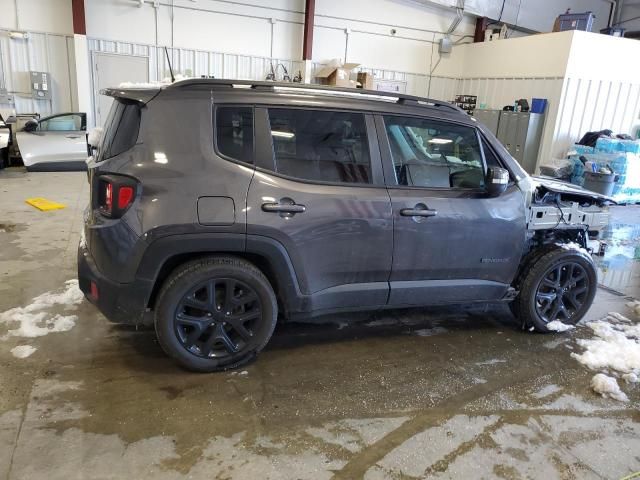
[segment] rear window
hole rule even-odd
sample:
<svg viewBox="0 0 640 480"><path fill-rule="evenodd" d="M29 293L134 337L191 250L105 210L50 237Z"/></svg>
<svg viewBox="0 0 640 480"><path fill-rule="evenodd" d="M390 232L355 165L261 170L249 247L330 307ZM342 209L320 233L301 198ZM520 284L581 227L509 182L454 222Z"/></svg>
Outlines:
<svg viewBox="0 0 640 480"><path fill-rule="evenodd" d="M216 143L218 151L229 158L247 163L253 163L254 153L254 137L253 110L251 107L229 106L225 106L216 108Z"/></svg>
<svg viewBox="0 0 640 480"><path fill-rule="evenodd" d="M141 112L140 106L136 103L128 103L118 99L114 99L109 115L105 124L103 138L101 148L100 160L104 160L113 157L122 153L133 147L136 143L139 131Z"/></svg>

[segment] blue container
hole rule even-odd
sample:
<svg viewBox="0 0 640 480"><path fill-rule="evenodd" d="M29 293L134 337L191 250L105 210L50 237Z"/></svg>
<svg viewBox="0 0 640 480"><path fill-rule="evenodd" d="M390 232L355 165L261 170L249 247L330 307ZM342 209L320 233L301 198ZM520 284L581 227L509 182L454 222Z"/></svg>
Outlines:
<svg viewBox="0 0 640 480"><path fill-rule="evenodd" d="M547 99L533 98L532 97L532 102L530 111L533 113L539 113L541 114L545 112L547 104Z"/></svg>
<svg viewBox="0 0 640 480"><path fill-rule="evenodd" d="M583 13L579 13L573 14L571 13L559 15L560 31L573 30L579 30L591 32L594 20L594 16L592 12L587 12Z"/></svg>

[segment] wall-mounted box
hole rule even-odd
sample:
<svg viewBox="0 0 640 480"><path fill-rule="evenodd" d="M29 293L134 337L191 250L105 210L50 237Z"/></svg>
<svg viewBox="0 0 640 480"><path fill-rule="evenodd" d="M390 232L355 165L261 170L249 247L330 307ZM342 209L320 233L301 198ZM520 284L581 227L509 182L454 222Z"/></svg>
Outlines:
<svg viewBox="0 0 640 480"><path fill-rule="evenodd" d="M51 99L51 89L50 76L48 72L30 71L30 78L31 90L33 98L38 99Z"/></svg>

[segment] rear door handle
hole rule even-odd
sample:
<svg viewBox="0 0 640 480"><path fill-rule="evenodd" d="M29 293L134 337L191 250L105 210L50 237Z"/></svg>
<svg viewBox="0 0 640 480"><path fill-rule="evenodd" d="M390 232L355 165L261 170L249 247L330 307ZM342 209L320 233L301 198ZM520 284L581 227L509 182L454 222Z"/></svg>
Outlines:
<svg viewBox="0 0 640 480"><path fill-rule="evenodd" d="M73 139L77 139L82 137L79 135L66 135L66 138Z"/></svg>
<svg viewBox="0 0 640 480"><path fill-rule="evenodd" d="M437 215L437 211L428 208L424 209L418 208L408 208L406 209L401 209L399 213L403 216L414 217L432 217Z"/></svg>
<svg viewBox="0 0 640 480"><path fill-rule="evenodd" d="M262 210L266 212L285 213L292 214L303 213L306 211L306 207L300 204L272 203L263 203L262 206Z"/></svg>

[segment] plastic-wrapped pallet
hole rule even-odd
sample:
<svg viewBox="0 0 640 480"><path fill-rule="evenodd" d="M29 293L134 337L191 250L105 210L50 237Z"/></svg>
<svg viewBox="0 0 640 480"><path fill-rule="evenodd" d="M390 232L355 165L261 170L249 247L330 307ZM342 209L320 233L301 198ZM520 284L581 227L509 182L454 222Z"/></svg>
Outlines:
<svg viewBox="0 0 640 480"><path fill-rule="evenodd" d="M595 151L594 147L578 144L574 144L569 152L569 155L576 154L581 155L594 153Z"/></svg>
<svg viewBox="0 0 640 480"><path fill-rule="evenodd" d="M597 139L595 150L596 152L607 153L624 152L629 153L640 154L640 140L627 140L605 137L601 137Z"/></svg>

